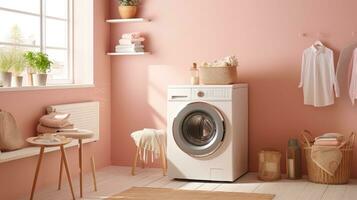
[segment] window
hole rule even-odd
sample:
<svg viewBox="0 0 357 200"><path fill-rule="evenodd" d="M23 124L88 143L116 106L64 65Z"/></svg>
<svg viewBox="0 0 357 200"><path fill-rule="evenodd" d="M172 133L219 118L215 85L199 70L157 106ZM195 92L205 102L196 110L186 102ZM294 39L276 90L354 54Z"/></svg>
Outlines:
<svg viewBox="0 0 357 200"><path fill-rule="evenodd" d="M75 84L93 84L93 0L0 0L0 48L20 48L25 51L29 50L34 51L41 51L47 54L54 63L49 73L48 80L48 85ZM24 76L24 83L27 83L26 76Z"/></svg>

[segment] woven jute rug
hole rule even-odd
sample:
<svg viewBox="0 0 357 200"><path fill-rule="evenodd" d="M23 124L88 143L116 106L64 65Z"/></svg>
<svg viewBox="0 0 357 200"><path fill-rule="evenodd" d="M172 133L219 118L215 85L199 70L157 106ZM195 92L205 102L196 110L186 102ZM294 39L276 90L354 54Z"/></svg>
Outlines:
<svg viewBox="0 0 357 200"><path fill-rule="evenodd" d="M163 188L134 187L121 193L120 193L109 198L108 200L141 200L272 200L274 197L274 195L266 194L249 193L231 192L206 191L192 190L167 189Z"/></svg>

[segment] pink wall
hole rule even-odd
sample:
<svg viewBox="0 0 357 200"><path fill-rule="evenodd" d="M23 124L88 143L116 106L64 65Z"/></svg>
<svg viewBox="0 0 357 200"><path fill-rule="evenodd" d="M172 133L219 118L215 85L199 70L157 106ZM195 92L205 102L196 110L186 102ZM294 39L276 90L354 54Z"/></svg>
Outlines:
<svg viewBox="0 0 357 200"><path fill-rule="evenodd" d="M148 48L153 54L148 56L116 57L112 59L112 162L118 165L130 165L134 154L134 145L129 136L131 131L147 127L164 128L166 121L166 89L168 84L182 84L189 83L189 67L192 62L211 60L228 55L237 55L240 61L239 74L239 82L248 82L250 87L249 104L250 119L249 136L249 165L251 171L257 171L257 152L264 147L272 147L283 151L286 148L288 137L297 137L301 129L308 129L316 133L332 131L347 133L357 129L355 118L357 114L357 107L352 107L346 96L339 99L334 106L319 109L303 105L302 91L297 88L300 74L300 66L302 51L313 43L319 32L323 33L321 39L326 45L335 50L336 60L340 50L354 40L351 33L357 30L357 26L355 22L357 2L353 0L288 0L272 0L268 1L256 0L224 0L186 1L172 0L168 1L156 0L146 0L141 7L141 16L152 19L151 23L111 25L111 43L112 49L123 32L143 31L149 39L146 43ZM111 18L117 17L116 1L112 0ZM304 31L309 37L299 37ZM357 167L357 158L353 163ZM353 175L357 176L356 167Z"/></svg>
<svg viewBox="0 0 357 200"><path fill-rule="evenodd" d="M18 125L25 136L28 137L33 135L38 118L43 114L44 109L47 105L88 101L100 101L100 141L92 144L85 145L84 156L84 167L87 172L90 168L90 155L95 155L97 168L101 168L111 163L110 134L111 130L110 123L111 104L110 59L105 53L109 46L110 28L105 22L108 17L109 1L95 0L95 18L94 22L95 32L94 54L95 88L79 89L45 90L41 91L13 92L0 92L0 108L10 112L17 118ZM25 159L0 164L0 189L1 199L14 199L24 195L29 195L32 183L37 160L37 156ZM41 170L37 189L41 189L44 185L53 184L58 180L59 152L53 152L45 155ZM68 157L73 176L78 175L78 156L76 147L67 150ZM76 195L79 190L76 188Z"/></svg>

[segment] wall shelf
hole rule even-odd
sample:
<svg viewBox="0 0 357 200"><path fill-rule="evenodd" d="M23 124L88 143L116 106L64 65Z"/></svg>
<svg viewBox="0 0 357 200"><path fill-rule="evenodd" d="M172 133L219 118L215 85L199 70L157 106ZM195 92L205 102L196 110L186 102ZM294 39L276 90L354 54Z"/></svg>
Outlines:
<svg viewBox="0 0 357 200"><path fill-rule="evenodd" d="M129 19L109 19L105 21L108 23L134 23L143 22L147 22L151 21L149 19L141 18L133 18Z"/></svg>
<svg viewBox="0 0 357 200"><path fill-rule="evenodd" d="M107 54L107 55L112 56L130 56L143 55L147 55L151 53L149 52L141 52L125 53L110 52L108 53Z"/></svg>

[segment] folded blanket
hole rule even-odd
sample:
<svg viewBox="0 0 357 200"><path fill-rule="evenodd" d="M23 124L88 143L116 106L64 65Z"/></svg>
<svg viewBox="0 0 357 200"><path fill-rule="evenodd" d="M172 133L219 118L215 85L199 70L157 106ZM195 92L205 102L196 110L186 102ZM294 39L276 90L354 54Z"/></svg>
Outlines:
<svg viewBox="0 0 357 200"><path fill-rule="evenodd" d="M41 124L38 124L37 128L37 132L40 134L47 133L54 133L70 131L75 131L78 129L75 129L73 124L68 124L67 126L60 128L53 128L45 126Z"/></svg>
<svg viewBox="0 0 357 200"><path fill-rule="evenodd" d="M136 145L140 150L139 152L140 154L140 160L143 160L146 164L148 161L149 155L151 152L151 161L153 162L154 158L157 158L160 152L160 145L162 145L166 150L166 137L165 132L164 130L148 129L142 129L144 130L137 131L132 133L131 136L133 139Z"/></svg>
<svg viewBox="0 0 357 200"><path fill-rule="evenodd" d="M340 164L342 159L342 153L340 149L336 146L325 146L313 145L312 148L311 153L311 157L315 164L317 165L323 170L327 173L332 176L334 176L335 171L336 171Z"/></svg>
<svg viewBox="0 0 357 200"><path fill-rule="evenodd" d="M54 128L63 128L72 124L68 121L68 119L70 116L70 114L53 112L47 115L42 116L39 121L41 122L39 123L47 127Z"/></svg>

